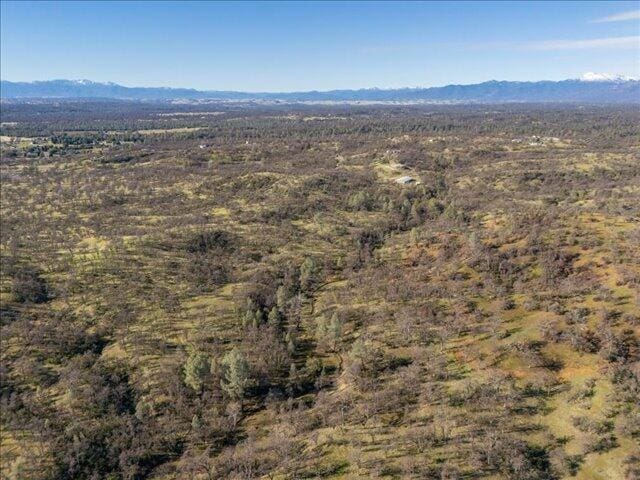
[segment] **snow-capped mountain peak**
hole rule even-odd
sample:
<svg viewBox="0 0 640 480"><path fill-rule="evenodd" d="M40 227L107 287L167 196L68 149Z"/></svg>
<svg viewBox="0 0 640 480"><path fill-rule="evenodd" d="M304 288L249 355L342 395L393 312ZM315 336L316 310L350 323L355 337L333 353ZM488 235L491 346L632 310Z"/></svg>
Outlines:
<svg viewBox="0 0 640 480"><path fill-rule="evenodd" d="M621 75L611 74L607 73L603 73L587 72L580 79L581 81L592 82L617 82L626 81L637 80L637 78Z"/></svg>

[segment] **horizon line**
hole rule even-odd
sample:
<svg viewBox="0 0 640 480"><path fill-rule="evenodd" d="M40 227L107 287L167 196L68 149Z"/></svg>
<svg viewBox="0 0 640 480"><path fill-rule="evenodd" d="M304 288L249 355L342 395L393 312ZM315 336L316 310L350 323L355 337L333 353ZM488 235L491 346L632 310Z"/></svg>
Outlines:
<svg viewBox="0 0 640 480"><path fill-rule="evenodd" d="M97 81L86 79L55 78L44 80L12 80L0 78L0 82L31 84L63 81L75 83L79 85L90 84L109 86L115 86L130 89L155 89L178 90L188 90L205 93L210 92L218 92L252 94L279 94L312 93L316 92L321 93L344 91L377 90L381 91L404 90L421 90L454 86L469 86L490 83L533 83L552 82L581 81L589 83L620 81L640 81L640 78L623 75L601 74L595 74L590 71L577 78L567 78L559 80L544 79L534 80L499 80L495 79L480 81L473 83L452 83L429 86L371 87L348 87L327 89L275 90L241 90L208 88L204 89L191 87L169 86L154 86L150 85L140 86L129 86L122 83L110 81ZM598 79L588 78L589 75L599 75Z"/></svg>

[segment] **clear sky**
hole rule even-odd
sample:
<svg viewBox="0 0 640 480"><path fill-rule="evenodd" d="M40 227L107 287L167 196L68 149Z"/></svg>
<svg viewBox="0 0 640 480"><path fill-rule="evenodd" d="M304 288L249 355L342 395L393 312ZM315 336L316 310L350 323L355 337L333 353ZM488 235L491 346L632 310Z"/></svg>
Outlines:
<svg viewBox="0 0 640 480"><path fill-rule="evenodd" d="M129 86L162 86L257 91L324 90L338 88L426 86L473 83L489 80L555 80L581 77L586 71L640 77L640 2L435 2L431 3L365 2L272 3L174 2L17 2L1 0L1 78L6 80L85 79L111 81Z"/></svg>

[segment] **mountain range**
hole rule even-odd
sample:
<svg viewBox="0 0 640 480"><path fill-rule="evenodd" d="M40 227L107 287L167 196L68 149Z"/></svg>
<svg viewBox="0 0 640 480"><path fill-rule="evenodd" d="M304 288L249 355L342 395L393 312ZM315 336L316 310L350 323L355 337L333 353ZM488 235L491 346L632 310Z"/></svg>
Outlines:
<svg viewBox="0 0 640 480"><path fill-rule="evenodd" d="M636 79L588 74L583 78L560 81L491 81L475 84L424 88L370 89L353 89L322 91L278 92L202 91L197 89L157 87L128 87L113 83L102 83L85 80L57 80L25 82L0 81L0 97L4 100L49 99L101 99L151 101L200 100L282 102L286 103L307 102L381 102L424 103L496 103L519 102L590 103L640 103L640 81Z"/></svg>

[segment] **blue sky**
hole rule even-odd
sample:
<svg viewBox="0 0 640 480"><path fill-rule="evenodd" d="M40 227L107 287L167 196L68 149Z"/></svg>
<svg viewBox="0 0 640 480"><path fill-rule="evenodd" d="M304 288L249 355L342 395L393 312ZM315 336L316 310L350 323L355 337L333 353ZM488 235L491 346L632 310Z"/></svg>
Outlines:
<svg viewBox="0 0 640 480"><path fill-rule="evenodd" d="M425 86L473 83L489 80L530 80L578 78L588 71L640 77L640 2L404 2L278 2L274 3L174 2L1 2L1 78L19 81L61 78L111 81L131 86L163 86L256 91L324 90L338 88Z"/></svg>

